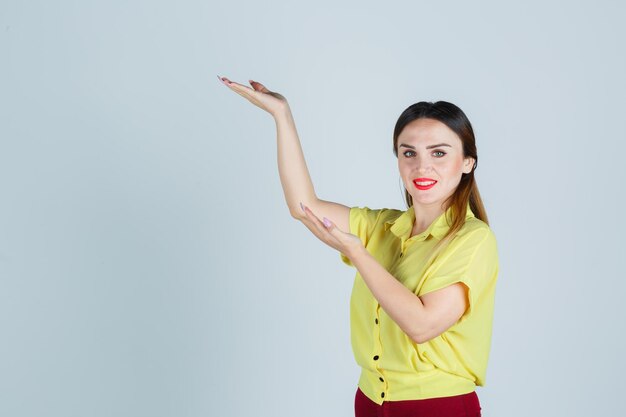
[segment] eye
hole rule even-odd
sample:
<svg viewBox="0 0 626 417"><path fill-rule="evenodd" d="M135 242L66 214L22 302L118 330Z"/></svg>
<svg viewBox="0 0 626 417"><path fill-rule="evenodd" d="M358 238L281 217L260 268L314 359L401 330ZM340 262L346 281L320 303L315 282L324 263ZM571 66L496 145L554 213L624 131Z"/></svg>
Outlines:
<svg viewBox="0 0 626 417"><path fill-rule="evenodd" d="M437 157L442 157L447 154L445 152L440 150L437 150L433 152L433 156L434 155Z"/></svg>
<svg viewBox="0 0 626 417"><path fill-rule="evenodd" d="M403 151L403 155L406 157L408 157L407 153L415 153L412 151L408 150L404 152Z"/></svg>

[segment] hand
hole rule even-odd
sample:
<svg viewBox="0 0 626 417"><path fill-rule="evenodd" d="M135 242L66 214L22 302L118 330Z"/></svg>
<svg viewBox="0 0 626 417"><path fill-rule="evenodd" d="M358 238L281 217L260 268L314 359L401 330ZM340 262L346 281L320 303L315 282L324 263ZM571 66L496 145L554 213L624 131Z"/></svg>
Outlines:
<svg viewBox="0 0 626 417"><path fill-rule="evenodd" d="M364 248L361 239L356 235L342 231L329 219L325 218L326 226L307 206L300 204L307 216L301 220L317 237L325 243L344 254L349 258L359 250Z"/></svg>
<svg viewBox="0 0 626 417"><path fill-rule="evenodd" d="M232 90L245 98L258 107L268 112L274 117L289 108L288 103L285 97L278 93L269 91L264 85L255 81L249 80L252 88L230 81L227 77L218 77L218 79Z"/></svg>

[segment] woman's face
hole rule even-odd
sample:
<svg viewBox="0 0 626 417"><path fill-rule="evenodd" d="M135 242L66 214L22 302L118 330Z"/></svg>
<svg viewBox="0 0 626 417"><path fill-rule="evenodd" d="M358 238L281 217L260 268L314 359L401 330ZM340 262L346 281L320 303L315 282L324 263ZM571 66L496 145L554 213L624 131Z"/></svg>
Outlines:
<svg viewBox="0 0 626 417"><path fill-rule="evenodd" d="M398 163L399 171L405 187L412 197L414 206L429 210L444 211L443 203L456 189L461 179L463 173L470 173L474 164L474 159L470 157L464 158L462 143L459 137L442 122L432 119L417 119L408 124L399 135L397 143L398 149Z"/></svg>

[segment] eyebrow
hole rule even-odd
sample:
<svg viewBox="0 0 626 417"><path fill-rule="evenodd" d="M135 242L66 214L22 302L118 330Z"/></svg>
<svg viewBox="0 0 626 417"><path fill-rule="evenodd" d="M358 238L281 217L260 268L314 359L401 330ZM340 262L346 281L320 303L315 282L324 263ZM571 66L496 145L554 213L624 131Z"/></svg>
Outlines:
<svg viewBox="0 0 626 417"><path fill-rule="evenodd" d="M426 147L426 149L430 149L438 147L446 146L450 147L452 146L446 143L441 143L439 144L431 145ZM401 147L406 147L411 149L415 149L415 147L410 145L404 144L404 143L398 146Z"/></svg>

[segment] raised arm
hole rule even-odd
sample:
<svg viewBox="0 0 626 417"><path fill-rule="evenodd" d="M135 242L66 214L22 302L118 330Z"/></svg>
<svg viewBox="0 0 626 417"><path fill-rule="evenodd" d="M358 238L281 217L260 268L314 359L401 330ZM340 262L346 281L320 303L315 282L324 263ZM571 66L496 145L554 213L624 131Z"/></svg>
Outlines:
<svg viewBox="0 0 626 417"><path fill-rule="evenodd" d="M303 153L294 120L288 105L285 110L275 117L277 132L277 157L279 174L287 205L292 216L297 219L301 220L306 217L300 206L300 202L309 207L319 218L326 217L332 220L341 230L349 232L349 218L350 208L341 204L320 199L316 195Z"/></svg>
<svg viewBox="0 0 626 417"><path fill-rule="evenodd" d="M306 163L291 110L286 99L278 93L270 91L260 83L250 80L251 88L231 81L224 77L218 77L224 84L257 106L270 113L275 120L277 132L277 156L279 175L285 198L290 214L297 219L302 220L306 217L300 206L301 202L307 206L321 218L326 217L332 220L341 231L349 232L349 219L350 207L341 204L319 199L316 194Z"/></svg>

